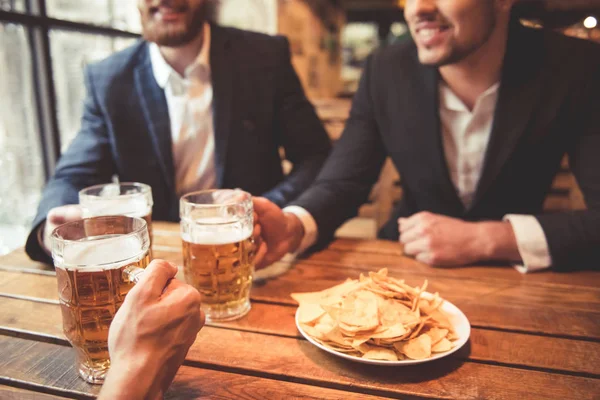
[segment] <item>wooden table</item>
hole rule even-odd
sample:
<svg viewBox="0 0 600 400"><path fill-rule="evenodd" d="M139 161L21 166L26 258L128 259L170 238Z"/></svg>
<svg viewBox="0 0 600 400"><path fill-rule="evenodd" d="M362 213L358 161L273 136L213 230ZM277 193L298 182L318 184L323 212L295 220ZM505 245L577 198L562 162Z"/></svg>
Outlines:
<svg viewBox="0 0 600 400"><path fill-rule="evenodd" d="M255 285L252 292L252 310L245 318L232 323L204 326L166 398L273 399L307 398L324 399L421 398L574 399L600 399L600 272L520 274L509 267L475 267L455 269L435 269L403 257L398 245L393 242L345 240L335 241L329 249L289 265L289 271L280 277ZM441 360L412 367L372 367L346 361L321 351L299 336L294 322L295 304L289 296L291 292L321 290L359 273L388 266L392 275L401 276L415 286L428 278L431 290L436 290L464 311L473 327L469 343L457 353ZM0 258L0 399L19 399L94 398L100 387L87 384L79 378L75 369L75 356L63 334L54 273L51 267L29 261L21 250ZM177 224L155 223L155 256L182 263Z"/></svg>

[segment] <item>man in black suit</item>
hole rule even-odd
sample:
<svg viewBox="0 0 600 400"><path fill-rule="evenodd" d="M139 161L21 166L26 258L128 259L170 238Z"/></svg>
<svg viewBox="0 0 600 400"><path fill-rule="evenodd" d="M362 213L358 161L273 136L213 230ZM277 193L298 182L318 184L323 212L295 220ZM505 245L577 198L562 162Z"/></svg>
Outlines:
<svg viewBox="0 0 600 400"><path fill-rule="evenodd" d="M61 159L53 177L46 186L26 249L32 259L49 262L46 238L55 226L82 216L77 206L67 206L78 203L78 191L88 186L109 182L115 173L123 181L141 182L151 186L154 200L153 219L179 221L179 196L192 191L215 188L240 188L256 195L262 195L282 208L310 185L318 173L330 150L329 140L312 106L308 101L290 61L289 45L287 39L220 27L207 22L208 7L213 5L211 0L139 0L144 40L88 68L85 75L88 94L85 104L81 130ZM291 173L284 178L279 151L280 146L284 148L286 157L294 164Z"/></svg>
<svg viewBox="0 0 600 400"><path fill-rule="evenodd" d="M405 14L413 39L379 50L368 59L345 131L315 182L294 204L305 213L301 222L295 214L283 213L264 199L256 199L255 203L268 253L261 263L269 264L287 252L296 252L316 243L327 244L338 226L356 213L359 206L365 201L386 157L391 157L402 178L403 198L390 220L380 232L380 237L403 242L405 253L425 263L441 266L453 266L494 260L512 262L522 273L546 268L569 269L600 261L600 110L598 101L600 90L600 57L597 45L543 30L526 29L512 11L514 0L407 0ZM585 196L588 210L543 215L542 206L564 154L568 154L571 168Z"/></svg>

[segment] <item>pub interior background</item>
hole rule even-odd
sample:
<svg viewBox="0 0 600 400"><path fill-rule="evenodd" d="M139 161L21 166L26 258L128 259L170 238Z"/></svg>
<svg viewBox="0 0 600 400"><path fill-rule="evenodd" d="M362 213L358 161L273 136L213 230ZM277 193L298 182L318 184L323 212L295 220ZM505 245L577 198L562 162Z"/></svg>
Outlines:
<svg viewBox="0 0 600 400"><path fill-rule="evenodd" d="M84 94L83 69L86 64L99 60L134 43L138 38L141 30L136 0L0 0L0 256L23 245L36 209L44 183L52 174L57 161L79 129ZM216 19L219 24L272 34L286 35L290 39L293 63L310 98L333 141L341 135L352 97L360 77L362 62L374 48L391 44L408 34L402 12L403 0L221 0L221 6ZM524 24L550 27L566 34L600 42L600 0L522 0ZM372 194L370 203L363 206L358 217L341 228L340 235L374 237L377 226L401 195L397 175L390 164L386 164ZM546 204L547 210L585 207L565 160L565 167L558 175Z"/></svg>

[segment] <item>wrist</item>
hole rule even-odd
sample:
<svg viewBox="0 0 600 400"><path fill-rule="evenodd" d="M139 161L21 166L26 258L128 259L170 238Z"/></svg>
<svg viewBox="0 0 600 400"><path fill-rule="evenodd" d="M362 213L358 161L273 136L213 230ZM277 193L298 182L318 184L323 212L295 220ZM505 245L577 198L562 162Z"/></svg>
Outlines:
<svg viewBox="0 0 600 400"><path fill-rule="evenodd" d="M512 227L509 222L490 222L478 222L479 228L477 231L477 240L480 251L481 260L492 261L517 261L520 257L515 236Z"/></svg>
<svg viewBox="0 0 600 400"><path fill-rule="evenodd" d="M116 360L112 363L100 393L99 400L110 399L118 400L141 399L161 399L163 395L159 382L160 382L159 371L151 359L143 357L137 357L129 361L125 360Z"/></svg>
<svg viewBox="0 0 600 400"><path fill-rule="evenodd" d="M290 244L290 248L289 252L294 253L297 251L301 244L305 234L304 226L301 220L295 214L286 212L285 214L287 228L286 229L288 236Z"/></svg>

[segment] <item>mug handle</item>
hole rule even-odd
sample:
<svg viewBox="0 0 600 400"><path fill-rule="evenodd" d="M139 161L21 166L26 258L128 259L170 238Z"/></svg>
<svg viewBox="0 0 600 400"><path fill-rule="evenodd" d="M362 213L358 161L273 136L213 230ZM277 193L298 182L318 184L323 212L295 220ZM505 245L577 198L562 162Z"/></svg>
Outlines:
<svg viewBox="0 0 600 400"><path fill-rule="evenodd" d="M130 267L125 268L122 273L122 276L123 280L126 280L135 284L137 284L145 270L142 268L134 266L130 266Z"/></svg>

